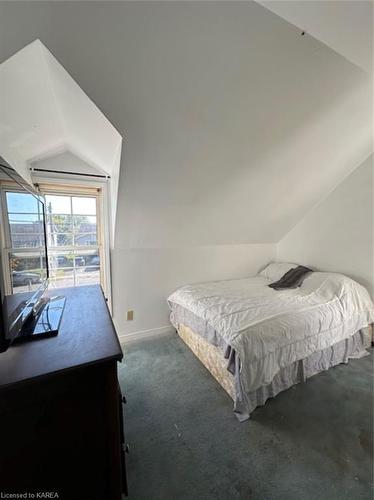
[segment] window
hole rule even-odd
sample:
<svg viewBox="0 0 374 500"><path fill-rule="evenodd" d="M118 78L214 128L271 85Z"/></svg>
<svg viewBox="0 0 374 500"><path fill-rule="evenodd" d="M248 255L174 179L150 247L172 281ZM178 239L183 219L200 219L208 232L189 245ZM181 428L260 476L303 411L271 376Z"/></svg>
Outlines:
<svg viewBox="0 0 374 500"><path fill-rule="evenodd" d="M4 215L5 213L3 256L4 269L8 270L5 280L8 293L16 293L33 291L39 287L41 282L46 278L45 246L43 220L43 206L37 196L20 190L16 187L3 187L1 191L1 198Z"/></svg>
<svg viewBox="0 0 374 500"><path fill-rule="evenodd" d="M46 276L46 265L45 252L47 247L48 253L50 281L49 288L56 288L94 284L101 284L111 309L111 292L109 266L109 231L108 192L106 183L92 182L82 185L74 180L64 180L63 184L56 183L54 179L37 179L39 191L45 202L47 242L44 241L43 218L43 207L37 196L27 193L17 186L14 182L0 179L0 235L1 257L5 272L3 278L7 294L30 291L38 288Z"/></svg>
<svg viewBox="0 0 374 500"><path fill-rule="evenodd" d="M98 196L70 194L50 194L45 194L47 218L47 241L50 271L50 287L66 287L102 283L101 256L102 252Z"/></svg>

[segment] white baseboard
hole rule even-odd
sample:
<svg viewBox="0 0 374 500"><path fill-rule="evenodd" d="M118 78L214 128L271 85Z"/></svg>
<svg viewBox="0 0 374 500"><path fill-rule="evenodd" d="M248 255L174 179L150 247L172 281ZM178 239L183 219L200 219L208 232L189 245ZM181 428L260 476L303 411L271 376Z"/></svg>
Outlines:
<svg viewBox="0 0 374 500"><path fill-rule="evenodd" d="M119 334L118 336L121 344L126 344L131 342L144 340L149 339L153 337L160 336L172 333L176 329L171 325L167 325L169 326L165 326L147 330L133 332L128 334Z"/></svg>

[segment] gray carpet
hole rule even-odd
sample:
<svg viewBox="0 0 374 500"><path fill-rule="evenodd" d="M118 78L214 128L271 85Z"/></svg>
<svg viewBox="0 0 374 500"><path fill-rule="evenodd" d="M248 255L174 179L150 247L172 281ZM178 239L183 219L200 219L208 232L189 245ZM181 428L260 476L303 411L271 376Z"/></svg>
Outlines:
<svg viewBox="0 0 374 500"><path fill-rule="evenodd" d="M130 500L237 500L302 500L365 500L372 499L372 416L373 356L351 361L348 365L340 365L282 393L254 412L250 420L240 424L232 412L232 402L221 387L179 338L174 334L130 344L125 347L125 358L119 369L121 386L128 399L125 418L126 437L131 449L128 461Z"/></svg>

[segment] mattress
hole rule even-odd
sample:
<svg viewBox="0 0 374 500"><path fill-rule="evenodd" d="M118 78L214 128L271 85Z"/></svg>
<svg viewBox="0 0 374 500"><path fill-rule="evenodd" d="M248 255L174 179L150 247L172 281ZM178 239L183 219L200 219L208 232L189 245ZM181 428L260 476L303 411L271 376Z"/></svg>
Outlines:
<svg viewBox="0 0 374 500"><path fill-rule="evenodd" d="M222 350L206 341L203 337L196 333L189 327L181 323L178 326L177 332L181 338L219 383L231 398L235 402L235 384L234 375L227 370L227 363L223 355Z"/></svg>
<svg viewBox="0 0 374 500"><path fill-rule="evenodd" d="M368 355L367 348L369 348L372 341L372 331L371 326L360 330L350 337L320 352L314 353L307 358L296 362L289 366L282 369L273 379L271 383L260 388L248 395L249 404L246 412L238 412L237 417L242 421L247 420L254 409L265 404L267 400L297 384L305 381L309 378L341 363L348 363L349 359L360 358ZM235 376L227 370L227 363L223 356L222 349L210 343L188 326L180 323L177 330L178 335L213 376L234 402L236 398L235 383Z"/></svg>

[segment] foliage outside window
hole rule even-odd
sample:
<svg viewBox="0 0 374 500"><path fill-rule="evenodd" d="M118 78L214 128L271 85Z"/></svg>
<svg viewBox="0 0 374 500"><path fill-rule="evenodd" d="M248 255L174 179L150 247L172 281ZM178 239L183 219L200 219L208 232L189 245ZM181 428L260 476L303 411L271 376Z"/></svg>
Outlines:
<svg viewBox="0 0 374 500"><path fill-rule="evenodd" d="M84 196L50 195L46 194L47 223L47 240L50 269L50 281L52 286L57 287L79 286L79 285L100 283L101 279L100 252L100 247L98 226L97 201L95 197Z"/></svg>

